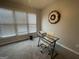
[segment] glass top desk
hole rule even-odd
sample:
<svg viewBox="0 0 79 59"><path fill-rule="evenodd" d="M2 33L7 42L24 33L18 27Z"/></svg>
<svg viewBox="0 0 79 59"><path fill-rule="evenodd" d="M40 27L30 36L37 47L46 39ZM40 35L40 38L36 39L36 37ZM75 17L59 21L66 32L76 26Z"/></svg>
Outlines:
<svg viewBox="0 0 79 59"><path fill-rule="evenodd" d="M51 57L51 59L54 59L57 54L55 50L56 43L59 39L59 38L48 34L44 32L40 32L42 31L38 32L38 36L39 38L38 43L38 47L41 47L42 48L41 52L43 52L44 51L45 52L44 50L48 51L48 53Z"/></svg>

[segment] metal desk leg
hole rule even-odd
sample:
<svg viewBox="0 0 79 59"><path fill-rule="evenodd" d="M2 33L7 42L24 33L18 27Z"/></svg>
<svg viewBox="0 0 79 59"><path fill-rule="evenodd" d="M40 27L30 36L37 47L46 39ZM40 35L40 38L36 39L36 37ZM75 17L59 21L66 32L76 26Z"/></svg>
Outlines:
<svg viewBox="0 0 79 59"><path fill-rule="evenodd" d="M42 38L39 37L38 43L38 47L39 47L40 39Z"/></svg>
<svg viewBox="0 0 79 59"><path fill-rule="evenodd" d="M51 49L51 59L54 59L55 58L54 51L55 53L55 48L56 42L54 42L53 49Z"/></svg>

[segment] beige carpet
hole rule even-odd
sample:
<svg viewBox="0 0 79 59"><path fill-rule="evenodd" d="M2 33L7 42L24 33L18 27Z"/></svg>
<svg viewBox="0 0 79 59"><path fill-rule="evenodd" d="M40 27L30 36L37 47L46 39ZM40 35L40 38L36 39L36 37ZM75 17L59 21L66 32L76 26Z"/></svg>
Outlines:
<svg viewBox="0 0 79 59"><path fill-rule="evenodd" d="M0 47L0 59L50 59L50 56L46 54L42 54L40 51L40 48L37 47L38 39L37 37L36 39L32 40L27 40L15 43L10 44ZM65 59L63 56L59 55L55 58L58 59Z"/></svg>

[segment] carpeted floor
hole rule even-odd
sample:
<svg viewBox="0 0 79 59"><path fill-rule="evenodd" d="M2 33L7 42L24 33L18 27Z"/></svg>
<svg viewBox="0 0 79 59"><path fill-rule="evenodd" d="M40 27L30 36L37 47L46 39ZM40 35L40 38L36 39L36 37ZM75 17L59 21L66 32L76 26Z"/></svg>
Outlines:
<svg viewBox="0 0 79 59"><path fill-rule="evenodd" d="M33 39L35 40L27 40L15 43L10 44L0 47L0 59L50 59L50 56L46 54L42 54L40 51L40 48L37 47L38 39L38 38ZM63 56L59 55L55 58L58 59L65 59Z"/></svg>

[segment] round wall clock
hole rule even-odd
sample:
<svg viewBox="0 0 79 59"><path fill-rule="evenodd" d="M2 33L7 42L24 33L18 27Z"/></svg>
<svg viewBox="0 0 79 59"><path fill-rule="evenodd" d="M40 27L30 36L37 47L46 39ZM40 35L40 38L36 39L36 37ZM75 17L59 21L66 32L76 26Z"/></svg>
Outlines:
<svg viewBox="0 0 79 59"><path fill-rule="evenodd" d="M50 12L48 16L48 19L51 24L55 24L59 22L60 18L60 16L61 16L59 12L55 10L54 10Z"/></svg>

